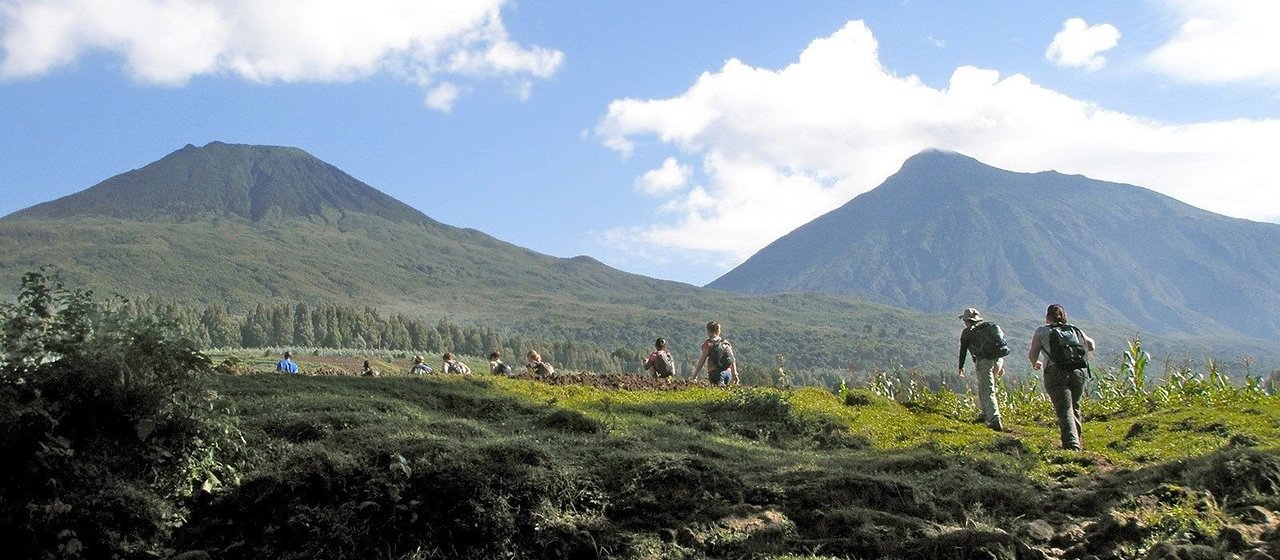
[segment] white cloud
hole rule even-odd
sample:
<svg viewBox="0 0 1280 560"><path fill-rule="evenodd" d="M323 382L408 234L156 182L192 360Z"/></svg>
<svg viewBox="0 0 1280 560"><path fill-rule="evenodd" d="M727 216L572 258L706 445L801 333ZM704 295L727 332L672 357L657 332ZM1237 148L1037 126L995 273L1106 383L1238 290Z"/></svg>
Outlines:
<svg viewBox="0 0 1280 560"><path fill-rule="evenodd" d="M646 172L636 180L635 185L636 189L645 194L656 196L668 194L685 186L692 172L690 166L680 164L675 157L667 157L661 167Z"/></svg>
<svg viewBox="0 0 1280 560"><path fill-rule="evenodd" d="M462 93L460 88L454 84L449 82L445 82L437 85L428 91L424 102L427 107L444 112L450 112L454 104Z"/></svg>
<svg viewBox="0 0 1280 560"><path fill-rule="evenodd" d="M540 47L526 48L511 41L502 23L499 10L509 0L472 0L465 2L406 0L368 0L361 2L313 0L0 0L0 78L36 77L73 62L89 51L105 51L121 56L126 73L141 83L178 86L197 76L231 74L252 82L326 82L355 80L386 71L433 93L428 106L440 106L448 88L436 89L436 82L445 78L546 77L553 75L562 62L563 53Z"/></svg>
<svg viewBox="0 0 1280 560"><path fill-rule="evenodd" d="M718 261L728 268L782 235L880 184L908 157L928 147L959 151L995 166L1018 171L1055 170L1141 185L1223 214L1259 219L1280 217L1280 189L1274 189L1271 151L1280 140L1280 120L1242 120L1171 125L1098 107L1037 85L1023 75L1002 76L994 70L960 66L943 89L929 87L913 76L897 76L879 65L875 38L863 23L854 21L829 37L814 40L793 64L779 70L756 68L732 59L717 71L703 73L684 93L668 99L625 99L612 102L594 131L603 144L626 155L640 137L655 137L686 159L701 159L706 182L698 188L673 188L651 226L614 231L613 237L647 245L684 249L690 262Z"/></svg>
<svg viewBox="0 0 1280 560"><path fill-rule="evenodd" d="M1070 18L1064 24L1062 30L1055 35L1045 54L1047 59L1061 66L1083 68L1089 71L1097 71L1105 65L1105 58L1099 54L1115 47L1120 39L1120 32L1111 24L1100 24L1089 26L1085 20L1078 18Z"/></svg>
<svg viewBox="0 0 1280 560"><path fill-rule="evenodd" d="M1164 0L1166 4L1182 24L1173 38L1149 54L1147 61L1151 68L1180 80L1197 83L1255 82L1273 86L1280 85L1280 40L1276 30L1280 23L1280 3L1273 0Z"/></svg>

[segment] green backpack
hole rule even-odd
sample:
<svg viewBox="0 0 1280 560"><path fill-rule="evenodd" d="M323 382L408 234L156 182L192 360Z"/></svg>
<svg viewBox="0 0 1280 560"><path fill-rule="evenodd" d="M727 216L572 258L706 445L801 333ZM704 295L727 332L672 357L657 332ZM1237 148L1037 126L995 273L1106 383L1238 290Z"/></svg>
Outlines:
<svg viewBox="0 0 1280 560"><path fill-rule="evenodd" d="M715 371L723 371L730 368L735 362L735 358L733 348L730 342L723 338L718 337L713 338L708 353L708 362L715 366Z"/></svg>
<svg viewBox="0 0 1280 560"><path fill-rule="evenodd" d="M978 358L992 360L1008 356L1010 350L1001 330L997 324L985 321L977 324L972 327L973 334L971 340L973 355Z"/></svg>

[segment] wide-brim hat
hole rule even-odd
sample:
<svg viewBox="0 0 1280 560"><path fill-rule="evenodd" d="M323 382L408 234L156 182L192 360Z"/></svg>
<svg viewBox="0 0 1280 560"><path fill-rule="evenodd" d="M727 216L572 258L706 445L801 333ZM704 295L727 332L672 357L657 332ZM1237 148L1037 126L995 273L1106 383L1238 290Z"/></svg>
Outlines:
<svg viewBox="0 0 1280 560"><path fill-rule="evenodd" d="M982 319L980 312L975 308L966 308L958 317L959 319L969 321L981 321Z"/></svg>

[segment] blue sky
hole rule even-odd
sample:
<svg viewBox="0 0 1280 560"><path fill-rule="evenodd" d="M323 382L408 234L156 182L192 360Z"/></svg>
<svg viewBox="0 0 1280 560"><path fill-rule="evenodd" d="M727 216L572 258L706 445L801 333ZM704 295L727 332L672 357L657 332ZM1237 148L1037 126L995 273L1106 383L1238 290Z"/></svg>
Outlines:
<svg viewBox="0 0 1280 560"><path fill-rule="evenodd" d="M588 254L623 270L698 284L711 281L771 241L877 185L911 155L930 146L962 152L999 167L1021 171L1052 169L1147 187L1215 212L1261 221L1280 222L1280 190L1274 187L1274 147L1280 144L1280 40L1280 3L1269 1L1153 0L1129 2L741 1L574 2L478 0L472 2L248 0L0 0L0 215L75 192L191 144L219 142L297 146L443 222L481 230L506 241L557 256Z"/></svg>

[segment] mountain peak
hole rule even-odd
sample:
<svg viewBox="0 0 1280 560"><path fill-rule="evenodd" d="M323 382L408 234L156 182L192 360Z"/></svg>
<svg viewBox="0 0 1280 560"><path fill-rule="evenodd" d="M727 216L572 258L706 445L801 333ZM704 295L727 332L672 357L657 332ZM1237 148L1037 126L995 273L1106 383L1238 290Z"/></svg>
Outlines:
<svg viewBox="0 0 1280 560"><path fill-rule="evenodd" d="M321 216L327 212L371 214L395 221L425 222L431 220L420 212L371 187L301 149L290 147L231 144L215 141L200 147L189 144L146 166L113 177L83 191L20 211L10 216L17 218L57 218L97 216L142 220L186 220L204 216L238 217L257 222L272 218Z"/></svg>
<svg viewBox="0 0 1280 560"><path fill-rule="evenodd" d="M909 158L899 171L876 188L780 238L708 286L717 289L758 294L817 292L843 294L926 312L952 311L971 306L1034 318L1050 300L1065 304L1082 318L1134 325L1146 332L1280 336L1280 289L1280 226L1254 223L1216 215L1143 188L1054 172L1020 173L993 167L958 153L928 150Z"/></svg>

